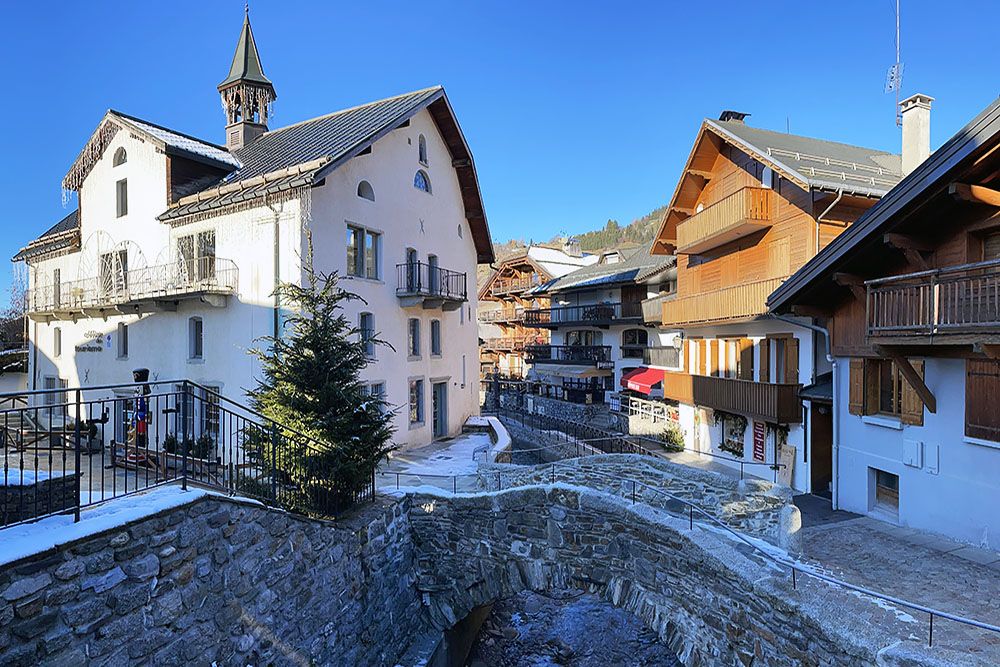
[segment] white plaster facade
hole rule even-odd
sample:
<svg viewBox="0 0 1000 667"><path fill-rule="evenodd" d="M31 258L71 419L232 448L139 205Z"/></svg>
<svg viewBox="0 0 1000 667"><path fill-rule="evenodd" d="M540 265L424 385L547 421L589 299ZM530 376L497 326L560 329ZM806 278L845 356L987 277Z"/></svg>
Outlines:
<svg viewBox="0 0 1000 667"><path fill-rule="evenodd" d="M836 379L839 437L837 456L836 496L839 509L865 514L905 526L941 533L962 541L996 550L1000 549L1000 519L996 501L1000 496L1000 480L996 474L1000 443L965 436L966 372L964 359L925 358L925 383L937 399L937 413L924 410L923 426L904 424L897 418L878 415L862 416L849 414L846 408L850 389L849 359L838 357ZM876 504L875 470L898 475L898 514Z"/></svg>
<svg viewBox="0 0 1000 667"><path fill-rule="evenodd" d="M155 219L168 208L166 155L145 137L119 130L80 187L82 248L29 261L29 289L52 284L56 268L62 283L98 276L100 254L125 248L129 270L175 262L178 237L213 229L216 258L233 261L239 270L238 288L222 308L194 299L179 301L176 311L30 322L29 388L45 388L46 378L60 378L70 387L131 382L132 368L149 367L152 380L187 379L217 388L239 402L258 377L258 363L246 352L274 330L275 302L272 291L277 280L301 284L309 230L312 235L316 270L346 272L346 225L350 223L381 233L377 280L343 278L340 285L366 299L346 305L346 314L356 323L361 312L373 313L376 331L396 349L378 347L376 360L363 373L367 382L384 384L386 401L397 408L395 442L403 447L432 440L431 382L447 382L446 435L458 433L467 417L477 413L477 355L475 272L477 256L451 157L432 116L424 108L405 127L391 131L373 144L370 154L356 156L330 174L324 184L282 201L203 218L173 227ZM403 308L396 294L396 264L404 262L407 247L415 248L422 262L435 253L441 267L466 273L470 282L467 302L458 310ZM414 425L408 420L409 378L424 378L424 420ZM407 356L407 319L420 319L422 354L416 359ZM200 360L190 355L189 328L192 317L202 318L204 351ZM116 217L116 181L128 178L128 215ZM430 320L441 320L441 355L430 354ZM414 188L414 173L420 168L430 176L431 193ZM357 196L360 180L370 181L375 193L374 202ZM419 137L427 140L427 164L418 161ZM113 157L118 148L125 148L128 161L115 167ZM119 325L127 325L128 354L121 354L122 331Z"/></svg>

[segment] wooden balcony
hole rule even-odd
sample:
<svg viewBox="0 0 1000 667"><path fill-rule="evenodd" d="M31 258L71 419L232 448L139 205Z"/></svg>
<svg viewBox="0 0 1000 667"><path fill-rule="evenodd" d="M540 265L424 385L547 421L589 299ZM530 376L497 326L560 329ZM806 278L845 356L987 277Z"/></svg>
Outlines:
<svg viewBox="0 0 1000 667"><path fill-rule="evenodd" d="M643 363L647 366L662 368L678 368L681 364L681 357L680 350L672 346L659 346L655 347L647 347L642 350L642 355Z"/></svg>
<svg viewBox="0 0 1000 667"><path fill-rule="evenodd" d="M677 254L695 254L700 253L768 228L772 223L774 192L769 188L746 187L704 209L678 225L677 230Z"/></svg>
<svg viewBox="0 0 1000 667"><path fill-rule="evenodd" d="M518 293L539 285L541 281L540 277L535 275L516 278L497 278L491 287L491 294L495 296L500 295Z"/></svg>
<svg viewBox="0 0 1000 667"><path fill-rule="evenodd" d="M743 415L772 423L785 424L800 423L802 419L801 402L798 396L800 385L796 384L762 383L753 381L666 371L663 385L665 398L692 405Z"/></svg>
<svg viewBox="0 0 1000 667"><path fill-rule="evenodd" d="M675 294L662 294L657 296L646 299L641 302L643 322L647 324L660 324L662 320L664 301L675 299Z"/></svg>
<svg viewBox="0 0 1000 667"><path fill-rule="evenodd" d="M528 346L538 345L545 342L544 337L538 336L508 336L506 337L488 338L483 340L481 347L484 351L495 351L499 352L508 351L513 352L522 351Z"/></svg>
<svg viewBox="0 0 1000 667"><path fill-rule="evenodd" d="M877 279L867 282L866 309L867 334L869 342L877 344L919 344L950 345L1000 342L1000 259Z"/></svg>
<svg viewBox="0 0 1000 667"><path fill-rule="evenodd" d="M638 301L627 303L608 303L525 310L525 326L558 328L559 326L570 325L607 326L613 323L618 324L638 323L642 321L642 306Z"/></svg>
<svg viewBox="0 0 1000 667"><path fill-rule="evenodd" d="M769 295L782 284L786 277L779 277L720 289L708 292L677 298L663 302L662 325L666 327L713 323L751 319L767 313L766 301Z"/></svg>
<svg viewBox="0 0 1000 667"><path fill-rule="evenodd" d="M480 311L477 315L479 322L488 323L495 323L518 322L523 321L525 312L523 308L501 308L503 309L487 310Z"/></svg>

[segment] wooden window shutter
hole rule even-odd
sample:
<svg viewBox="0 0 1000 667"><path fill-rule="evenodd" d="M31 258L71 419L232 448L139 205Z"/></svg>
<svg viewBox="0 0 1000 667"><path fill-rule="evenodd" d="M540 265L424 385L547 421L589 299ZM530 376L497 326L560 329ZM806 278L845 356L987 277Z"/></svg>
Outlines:
<svg viewBox="0 0 1000 667"><path fill-rule="evenodd" d="M899 375L899 381L901 384L901 421L906 424L922 426L923 422L924 405L917 393L903 377ZM924 361L912 361L911 364L916 372L923 378L924 376Z"/></svg>
<svg viewBox="0 0 1000 667"><path fill-rule="evenodd" d="M865 389L866 385L865 380L865 360L858 358L850 358L849 375L849 413L855 415L861 415L865 414L865 397L866 393Z"/></svg>
<svg viewBox="0 0 1000 667"><path fill-rule="evenodd" d="M966 425L965 432L967 436L1000 442L1000 403L995 399L1000 393L1000 362L993 360L969 359L966 363Z"/></svg>
<svg viewBox="0 0 1000 667"><path fill-rule="evenodd" d="M753 344L751 340L746 338L739 339L739 379L753 381L754 369L753 361L754 357Z"/></svg>
<svg viewBox="0 0 1000 667"><path fill-rule="evenodd" d="M789 337L784 340L785 356L785 375L784 382L792 384L798 383L799 341L793 337Z"/></svg>
<svg viewBox="0 0 1000 667"><path fill-rule="evenodd" d="M719 376L720 360L720 354L723 341L714 339L707 341L709 350L709 366L707 369L707 374L714 376Z"/></svg>
<svg viewBox="0 0 1000 667"><path fill-rule="evenodd" d="M700 339L699 344L698 371L698 375L707 375L709 350L706 339Z"/></svg>
<svg viewBox="0 0 1000 667"><path fill-rule="evenodd" d="M691 367L690 352L691 347L689 339L683 339L682 345L681 372L690 372Z"/></svg>
<svg viewBox="0 0 1000 667"><path fill-rule="evenodd" d="M879 397L880 382L879 363L891 363L887 360L864 360L864 408L862 414L877 414L880 410L880 395Z"/></svg>
<svg viewBox="0 0 1000 667"><path fill-rule="evenodd" d="M759 382L766 383L770 381L769 373L770 361L769 352L770 340L766 338L760 340L758 344L760 356Z"/></svg>
<svg viewBox="0 0 1000 667"><path fill-rule="evenodd" d="M986 261L1000 259L1000 232L995 232L986 236L983 241L983 260Z"/></svg>

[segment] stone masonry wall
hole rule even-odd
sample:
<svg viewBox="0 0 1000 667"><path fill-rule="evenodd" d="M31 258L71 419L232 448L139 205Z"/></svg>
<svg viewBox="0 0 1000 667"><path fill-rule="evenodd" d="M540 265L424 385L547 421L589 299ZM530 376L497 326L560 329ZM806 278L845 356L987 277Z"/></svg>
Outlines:
<svg viewBox="0 0 1000 667"><path fill-rule="evenodd" d="M896 641L913 631L889 610L816 581L801 581L793 591L787 573L771 571L710 531L687 529L687 523L651 508L588 489L557 484L522 488L479 496L417 494L411 499L410 522L419 570L417 585L428 601L431 622L445 629L478 605L528 589L574 588L601 595L604 599L637 615L665 641L687 667L766 665L770 667L805 667L843 665L940 665L953 663L930 657L916 641Z"/></svg>
<svg viewBox="0 0 1000 667"><path fill-rule="evenodd" d="M37 517L75 507L78 502L78 492L77 473L73 472L55 476L48 476L28 484L20 484L19 473L12 469L7 475L6 483L0 470L0 526Z"/></svg>
<svg viewBox="0 0 1000 667"><path fill-rule="evenodd" d="M686 513L689 509L655 490L666 491L707 511L732 529L759 537L791 551L798 551L800 545L799 532L801 520L788 489L762 480L739 480L714 472L696 469L651 456L616 454L566 459L554 465L525 466L498 464L481 464L479 468L480 487L489 490L537 484L564 483L589 487L662 509Z"/></svg>
<svg viewBox="0 0 1000 667"><path fill-rule="evenodd" d="M311 665L394 665L407 639L419 636L426 620L413 584L413 551L405 503L378 503L353 518L335 523L314 521L248 503L210 496L192 503L0 568L0 665L118 665L146 663L160 665Z"/></svg>

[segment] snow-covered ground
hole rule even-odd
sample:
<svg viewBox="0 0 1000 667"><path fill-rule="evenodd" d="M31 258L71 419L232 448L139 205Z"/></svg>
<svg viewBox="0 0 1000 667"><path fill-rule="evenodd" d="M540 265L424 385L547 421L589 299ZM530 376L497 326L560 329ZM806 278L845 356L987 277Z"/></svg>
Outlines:
<svg viewBox="0 0 1000 667"><path fill-rule="evenodd" d="M58 471L47 472L43 470L20 469L11 467L5 470L0 470L0 486L30 486L42 481L54 478L60 477L73 471L66 472Z"/></svg>
<svg viewBox="0 0 1000 667"><path fill-rule="evenodd" d="M164 510L190 503L210 493L205 490L190 488L185 492L177 483L154 488L148 491L118 498L83 510L80 522L74 523L73 514L53 516L35 522L8 527L0 530L0 566L20 559L84 537L96 534L157 513Z"/></svg>
<svg viewBox="0 0 1000 667"><path fill-rule="evenodd" d="M381 467L376 477L377 486L381 489L388 490L398 487L432 486L449 491L471 491L477 488L476 474L479 462L483 460L492 445L492 441L488 433L467 433L450 440L434 442L423 446L396 453L393 458Z"/></svg>

